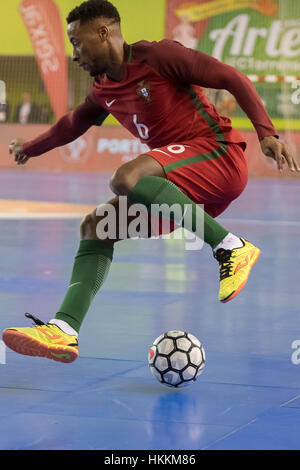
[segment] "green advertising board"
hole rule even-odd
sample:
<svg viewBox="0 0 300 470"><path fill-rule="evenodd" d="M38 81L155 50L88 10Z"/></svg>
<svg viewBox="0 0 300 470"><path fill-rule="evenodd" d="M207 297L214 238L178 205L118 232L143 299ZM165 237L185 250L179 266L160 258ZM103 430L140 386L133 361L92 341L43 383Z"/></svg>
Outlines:
<svg viewBox="0 0 300 470"><path fill-rule="evenodd" d="M214 0L185 3L179 3L175 12L177 17L189 24L190 34L198 38L196 48L236 68L249 77L255 86L263 101L273 121L278 128L300 129L300 108L297 104L297 90L300 86L300 0ZM240 128L246 128L251 126L240 108L236 107L231 117Z"/></svg>

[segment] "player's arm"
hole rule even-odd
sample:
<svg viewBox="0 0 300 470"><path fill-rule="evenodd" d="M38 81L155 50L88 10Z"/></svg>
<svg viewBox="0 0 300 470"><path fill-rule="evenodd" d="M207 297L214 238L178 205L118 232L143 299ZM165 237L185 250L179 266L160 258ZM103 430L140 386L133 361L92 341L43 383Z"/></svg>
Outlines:
<svg viewBox="0 0 300 470"><path fill-rule="evenodd" d="M109 113L98 105L93 99L92 95L89 95L83 104L79 105L76 109L62 117L52 126L45 132L33 140L25 143L18 139L14 139L10 144L9 148L9 152L15 156L15 161L19 164L25 164L29 158L41 155L57 147L59 147L73 141L86 132L92 125L101 125Z"/></svg>
<svg viewBox="0 0 300 470"><path fill-rule="evenodd" d="M259 139L263 153L276 160L278 169L282 170L284 161L286 161L291 171L300 171L300 167L295 158L284 143L279 141L277 133L265 108L253 84L246 76L236 69L202 52L187 48L174 41L164 40L156 46L156 59L163 74L172 80L176 79L187 84L193 84L208 88L221 89L226 89L234 96L242 110L244 111L253 124Z"/></svg>
<svg viewBox="0 0 300 470"><path fill-rule="evenodd" d="M276 161L278 169L282 171L285 160L288 166L291 171L300 171L300 167L285 143L279 141L277 133L258 93L252 82L242 73L236 69L213 58L199 52L204 62L204 77L203 86L219 89L223 88L229 91L235 98L241 108L252 122L258 136L263 153Z"/></svg>

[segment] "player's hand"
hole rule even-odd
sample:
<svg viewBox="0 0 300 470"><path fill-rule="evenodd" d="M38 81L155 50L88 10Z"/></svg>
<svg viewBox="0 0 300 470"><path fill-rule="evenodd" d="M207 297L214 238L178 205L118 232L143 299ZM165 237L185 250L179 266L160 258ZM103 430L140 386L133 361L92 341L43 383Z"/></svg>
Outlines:
<svg viewBox="0 0 300 470"><path fill-rule="evenodd" d="M300 166L296 159L288 148L286 144L281 142L276 138L272 136L264 137L260 142L262 150L265 155L274 159L277 164L278 170L283 170L284 165L286 161L288 168L292 171L300 171Z"/></svg>
<svg viewBox="0 0 300 470"><path fill-rule="evenodd" d="M24 151L23 152L23 147L24 141L20 139L15 139L10 142L9 147L9 152L10 154L14 154L15 161L18 165L22 164L22 165L26 163L29 159L30 157L26 155Z"/></svg>

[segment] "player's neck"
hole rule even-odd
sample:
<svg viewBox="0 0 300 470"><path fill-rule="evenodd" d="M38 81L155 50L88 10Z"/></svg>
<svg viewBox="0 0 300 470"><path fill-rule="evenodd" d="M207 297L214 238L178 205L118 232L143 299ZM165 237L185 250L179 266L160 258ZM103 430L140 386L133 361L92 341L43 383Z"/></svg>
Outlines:
<svg viewBox="0 0 300 470"><path fill-rule="evenodd" d="M125 57L124 45L124 41L123 37L120 37L120 38L115 48L114 47L113 55L111 58L111 64L109 68L106 73L106 75L110 80L117 81L117 82L122 81L125 75L124 59Z"/></svg>
<svg viewBox="0 0 300 470"><path fill-rule="evenodd" d="M117 68L113 68L107 72L106 71L106 75L110 80L118 82L122 81L125 75L125 69L123 64L122 64Z"/></svg>

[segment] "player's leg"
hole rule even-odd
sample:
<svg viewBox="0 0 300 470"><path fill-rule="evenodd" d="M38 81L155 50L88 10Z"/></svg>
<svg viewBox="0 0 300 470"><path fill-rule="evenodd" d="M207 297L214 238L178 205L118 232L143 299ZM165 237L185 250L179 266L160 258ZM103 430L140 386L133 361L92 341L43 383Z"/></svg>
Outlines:
<svg viewBox="0 0 300 470"><path fill-rule="evenodd" d="M160 205L165 204L169 207L175 204L181 206L182 212L178 214L178 219L174 218L174 223L181 226L183 221L181 216L185 209L186 204L191 207L191 216L189 219L190 225L185 224L185 228L193 232L201 238L207 243L214 249L221 243L225 243L229 246L234 247L239 246L240 240L223 227L204 211L175 184L166 178L166 174L162 166L153 157L153 151L150 155L142 155L120 167L112 177L110 185L112 190L115 194L128 196L130 203L143 203L151 212L151 205L156 204ZM202 219L203 225L196 222ZM200 232L196 233L199 227Z"/></svg>
<svg viewBox="0 0 300 470"><path fill-rule="evenodd" d="M197 204L213 204L226 206L242 192L247 182L247 166L245 157L241 148L234 144L229 145L224 143L216 148L216 143L205 142L203 138L197 143L193 142L189 145L176 144L151 151L148 156L141 156L131 163L131 169L125 165L118 170L112 179L111 186L116 193L128 195L131 202L143 203L151 211L151 204L182 205L182 214L186 204L192 208L192 218L175 220L175 223L183 226L205 240L213 249L215 258L219 261L220 281L219 300L224 303L234 298L246 284L251 270L260 255L260 250L247 241L232 234L211 217L207 212L202 210ZM156 177L151 175L140 178L138 169L149 156L155 159L163 166L166 178ZM197 221L198 217L203 218L204 227L200 227L201 234L197 232Z"/></svg>
<svg viewBox="0 0 300 470"><path fill-rule="evenodd" d="M46 357L63 362L71 362L75 360L78 354L78 348L77 337L80 326L91 302L106 278L112 260L114 243L118 241L118 237L105 241L99 240L96 229L99 219L95 212L86 217L81 225L81 242L75 261L69 288L58 313L51 323L44 324L33 316L29 315L36 323L36 327L26 328L9 328L3 332L3 339L6 345L18 352L23 354ZM148 206L154 203L172 205L178 203L184 208L185 203L193 206L193 218L197 218L200 209L194 201L186 196L177 186L166 179L166 172L162 165L150 156L146 155L140 157L126 165L116 172L111 182L112 189L119 195L129 195L132 202L138 202ZM204 218L204 240L214 248L228 237L228 232L215 221L209 215L202 211ZM118 210L118 197L111 202ZM192 220L191 230L194 226L195 220ZM230 260L226 260L225 264L231 264Z"/></svg>
<svg viewBox="0 0 300 470"><path fill-rule="evenodd" d="M80 242L79 249L76 255L68 290L62 303L54 318L50 323L54 323L66 331L72 333L69 326L78 333L84 318L96 294L104 283L107 277L113 258L115 242L128 238L128 227L134 217L128 215L128 204L124 205L120 204L120 199L118 196L105 204L101 205L101 215L97 215L99 212L97 207L92 213L87 215L83 220L80 227ZM120 217L120 210L127 211ZM104 230L104 223L108 226L108 230Z"/></svg>
<svg viewBox="0 0 300 470"><path fill-rule="evenodd" d="M35 322L36 326L23 328L9 328L4 331L2 337L5 344L16 352L27 355L46 357L61 362L72 362L78 357L78 333L83 320L97 292L106 280L113 257L114 245L119 239L119 233L122 233L123 239L128 235L127 229L133 217L119 218L119 196L102 206L101 216L97 216L96 209L84 218L80 227L80 245L76 256L68 289L61 305L54 319L45 324L30 314L25 314ZM110 220L111 224L117 228L115 236L105 240L106 234L101 234L97 228L98 223L106 217L105 209L109 210L110 217L115 218ZM118 225L119 220L124 220L125 227Z"/></svg>
<svg viewBox="0 0 300 470"><path fill-rule="evenodd" d="M106 279L113 257L114 245L119 239L118 234L122 229L122 239L126 238L128 225L133 217L126 217L126 227L119 226L119 221L124 219L119 216L120 207L119 196L107 203L108 209L114 208L115 223L111 221L117 228L116 236L104 239L97 230L97 226L106 215L97 216L97 208L83 219L80 228L80 245L76 256L68 289L64 299L54 319L46 324L29 314L25 315L34 321L37 326L24 328L9 328L3 331L2 337L5 344L16 352L27 355L46 357L61 362L72 362L78 357L78 331L94 297ZM149 158L150 162L145 161L145 165L139 171L141 176L153 175L164 177L164 172L160 164ZM131 178L137 178L136 172L130 172ZM151 235L149 226L149 236Z"/></svg>

